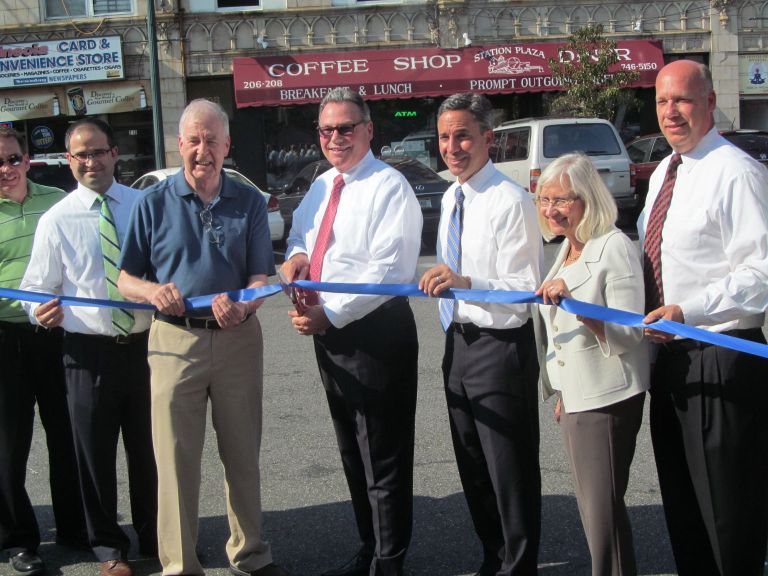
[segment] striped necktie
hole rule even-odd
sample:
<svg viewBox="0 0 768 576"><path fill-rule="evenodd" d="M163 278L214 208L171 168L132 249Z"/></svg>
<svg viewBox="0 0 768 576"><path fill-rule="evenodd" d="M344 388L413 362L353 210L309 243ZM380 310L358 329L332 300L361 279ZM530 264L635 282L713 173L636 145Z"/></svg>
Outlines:
<svg viewBox="0 0 768 576"><path fill-rule="evenodd" d="M109 299L119 301L125 300L118 290L117 283L119 272L117 265L120 255L120 247L114 219L106 196L99 196L96 201L100 204L99 230L101 247ZM111 308L112 323L119 335L126 335L130 333L135 323L133 314L130 310L119 308Z"/></svg>
<svg viewBox="0 0 768 576"><path fill-rule="evenodd" d="M447 239L447 259L446 264L457 274L461 274L461 240L463 216L463 204L465 196L462 189L459 185L455 191L456 201L450 218ZM455 299L447 298L442 298L439 302L439 315L441 324L444 330L447 331L454 318Z"/></svg>
<svg viewBox="0 0 768 576"><path fill-rule="evenodd" d="M664 298L661 265L661 253L662 233L676 180L678 168L682 162L680 154L674 153L671 158L660 190L654 203L649 217L645 235L643 257L643 266L645 286L645 311L649 312L664 305Z"/></svg>

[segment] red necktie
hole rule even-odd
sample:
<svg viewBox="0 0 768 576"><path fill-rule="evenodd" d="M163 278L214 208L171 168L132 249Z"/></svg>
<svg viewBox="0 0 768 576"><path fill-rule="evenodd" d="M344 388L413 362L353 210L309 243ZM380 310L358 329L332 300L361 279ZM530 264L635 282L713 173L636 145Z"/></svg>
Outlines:
<svg viewBox="0 0 768 576"><path fill-rule="evenodd" d="M343 179L343 175L339 173L334 180L334 184L328 204L322 220L316 242L310 258L309 280L314 281L321 281L324 256L329 246L331 241L333 225L340 200L341 193L345 184ZM308 304L317 304L316 292L307 294Z"/></svg>
<svg viewBox="0 0 768 576"><path fill-rule="evenodd" d="M645 307L647 313L664 305L664 298L661 272L661 254L662 232L668 209L671 203L672 195L676 180L678 167L682 162L680 154L676 153L671 157L665 177L650 214L645 236L643 257L644 261L644 273L646 302Z"/></svg>

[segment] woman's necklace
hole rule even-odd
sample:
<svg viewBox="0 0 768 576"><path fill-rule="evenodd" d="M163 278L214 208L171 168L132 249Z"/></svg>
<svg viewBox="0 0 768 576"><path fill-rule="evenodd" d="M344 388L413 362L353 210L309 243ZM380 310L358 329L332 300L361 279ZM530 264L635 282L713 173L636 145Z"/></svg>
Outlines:
<svg viewBox="0 0 768 576"><path fill-rule="evenodd" d="M565 264L567 265L571 264L577 260L578 260L581 254L582 250L577 250L571 245L569 251L564 261Z"/></svg>

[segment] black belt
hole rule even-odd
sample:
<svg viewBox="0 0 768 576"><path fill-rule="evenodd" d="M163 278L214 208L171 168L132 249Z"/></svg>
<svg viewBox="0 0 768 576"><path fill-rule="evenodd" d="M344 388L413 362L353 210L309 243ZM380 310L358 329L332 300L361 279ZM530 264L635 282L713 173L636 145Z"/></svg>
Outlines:
<svg viewBox="0 0 768 576"><path fill-rule="evenodd" d="M43 333L50 332L52 333L60 331L60 328L49 329L39 324L32 324L25 322L16 323L12 322L0 321L0 330L14 330L35 333Z"/></svg>
<svg viewBox="0 0 768 576"><path fill-rule="evenodd" d="M157 312L153 315L156 320L178 326L183 326L190 328L216 330L221 329L216 319L193 318L187 317L166 315Z"/></svg>
<svg viewBox="0 0 768 576"><path fill-rule="evenodd" d="M86 334L74 332L65 332L65 338L78 337L106 343L124 345L147 339L148 337L148 331L146 331L136 333L132 333L125 335L108 336L104 335Z"/></svg>
<svg viewBox="0 0 768 576"><path fill-rule="evenodd" d="M384 311L390 309L399 305L408 304L409 300L407 296L395 296L385 302L376 309L378 311Z"/></svg>
<svg viewBox="0 0 768 576"><path fill-rule="evenodd" d="M464 323L452 322L449 329L455 332L465 335L470 335L486 333L487 334L506 334L519 329L525 326L513 328L503 329L483 327L478 326L473 323Z"/></svg>
<svg viewBox="0 0 768 576"><path fill-rule="evenodd" d="M666 349L669 353L680 353L694 350L707 348L714 345L709 343L686 338L686 339L673 340L669 342L661 344L662 348ZM736 329L722 332L722 334L757 342L763 342L763 334L761 328L751 328L747 329Z"/></svg>

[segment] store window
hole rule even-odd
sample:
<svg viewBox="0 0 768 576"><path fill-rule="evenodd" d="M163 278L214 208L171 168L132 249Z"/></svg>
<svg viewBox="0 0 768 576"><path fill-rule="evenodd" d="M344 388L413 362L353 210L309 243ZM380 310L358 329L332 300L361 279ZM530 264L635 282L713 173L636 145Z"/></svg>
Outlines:
<svg viewBox="0 0 768 576"><path fill-rule="evenodd" d="M46 18L62 18L98 16L121 14L130 14L134 12L133 0L45 0L45 8Z"/></svg>

